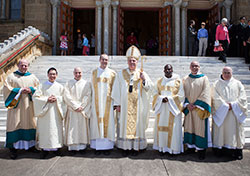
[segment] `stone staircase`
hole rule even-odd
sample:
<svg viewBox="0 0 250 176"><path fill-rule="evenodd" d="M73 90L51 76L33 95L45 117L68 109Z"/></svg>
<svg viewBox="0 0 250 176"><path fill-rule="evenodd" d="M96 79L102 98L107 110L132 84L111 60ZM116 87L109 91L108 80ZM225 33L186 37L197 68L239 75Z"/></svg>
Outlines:
<svg viewBox="0 0 250 176"><path fill-rule="evenodd" d="M217 58L211 57L204 57L200 58L196 57L178 56L147 56L146 61L144 64L144 69L148 74L153 82L163 75L163 67L167 64L173 64L174 72L178 74L182 77L190 73L189 69L189 65L191 61L196 60L200 62L202 72L207 75L211 83L218 79L223 67L226 65L232 67L234 72L234 77L240 80L244 85L246 89L248 98L248 106L249 110L248 113L248 117L245 123L246 147L250 147L250 76L249 65L245 64L244 59L242 58L228 58L228 62L229 63L225 64L217 60ZM37 76L41 82L47 81L47 69L52 66L58 69L58 76L57 81L63 84L65 84L68 80L73 78L73 67L80 66L83 70L83 78L89 80L91 76L91 71L99 65L99 56L41 56L36 59L31 65L29 70ZM6 123L7 110L4 107L2 92L0 90L0 146L3 147L5 139ZM127 67L127 62L125 56L110 56L109 67L117 71ZM153 132L154 120L155 116L152 110L150 112L149 125L146 131L147 138L149 143L153 143Z"/></svg>

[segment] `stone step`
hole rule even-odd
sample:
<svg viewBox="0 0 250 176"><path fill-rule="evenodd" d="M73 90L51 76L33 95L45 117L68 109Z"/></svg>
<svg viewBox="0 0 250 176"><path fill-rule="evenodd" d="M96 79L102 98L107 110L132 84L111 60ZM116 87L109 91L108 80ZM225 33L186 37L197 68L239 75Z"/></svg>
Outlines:
<svg viewBox="0 0 250 176"><path fill-rule="evenodd" d="M0 112L0 117L2 117L6 116L7 118L7 109L6 108L2 109L1 107Z"/></svg>
<svg viewBox="0 0 250 176"><path fill-rule="evenodd" d="M0 126L6 126L7 117L5 116L1 116L0 119Z"/></svg>
<svg viewBox="0 0 250 176"><path fill-rule="evenodd" d="M0 126L0 135L1 137L5 137L6 135L6 126Z"/></svg>

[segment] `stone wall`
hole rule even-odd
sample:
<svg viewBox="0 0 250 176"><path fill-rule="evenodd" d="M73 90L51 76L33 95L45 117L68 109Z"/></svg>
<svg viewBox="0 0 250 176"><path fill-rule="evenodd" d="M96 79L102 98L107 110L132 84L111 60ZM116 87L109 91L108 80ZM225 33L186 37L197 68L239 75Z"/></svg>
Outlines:
<svg viewBox="0 0 250 176"><path fill-rule="evenodd" d="M20 22L0 22L0 42L2 42L7 39L11 36L13 35L24 28L24 23Z"/></svg>
<svg viewBox="0 0 250 176"><path fill-rule="evenodd" d="M25 0L25 19L24 21L25 27L30 25L35 27L41 31L45 32L46 33L50 36L51 36L51 31L52 31L51 27L52 19L52 10L50 2L50 0Z"/></svg>

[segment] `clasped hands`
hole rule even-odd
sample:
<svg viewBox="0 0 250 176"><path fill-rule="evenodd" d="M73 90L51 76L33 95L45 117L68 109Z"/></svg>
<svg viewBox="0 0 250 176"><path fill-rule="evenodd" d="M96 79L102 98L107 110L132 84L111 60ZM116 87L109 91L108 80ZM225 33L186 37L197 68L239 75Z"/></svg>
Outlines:
<svg viewBox="0 0 250 176"><path fill-rule="evenodd" d="M196 105L194 105L191 103L187 105L188 110L191 111L195 109L196 107Z"/></svg>
<svg viewBox="0 0 250 176"><path fill-rule="evenodd" d="M31 89L28 87L24 87L26 88L22 88L22 93L27 94L31 93Z"/></svg>
<svg viewBox="0 0 250 176"><path fill-rule="evenodd" d="M57 99L54 95L50 95L52 96L49 96L47 101L50 103L53 103L57 101Z"/></svg>

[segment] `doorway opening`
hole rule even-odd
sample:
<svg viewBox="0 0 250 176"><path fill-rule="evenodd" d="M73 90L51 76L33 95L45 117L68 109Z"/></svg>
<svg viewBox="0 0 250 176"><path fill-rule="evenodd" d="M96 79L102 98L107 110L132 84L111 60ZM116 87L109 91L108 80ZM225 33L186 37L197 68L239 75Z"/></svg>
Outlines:
<svg viewBox="0 0 250 176"><path fill-rule="evenodd" d="M129 46L133 44L137 45L140 50L142 55L158 55L159 46L159 42L158 38L159 34L159 9L151 9L147 10L143 9L124 9L124 47L123 45L124 51L123 50L124 54ZM132 32L135 37L137 41L136 43L131 36Z"/></svg>
<svg viewBox="0 0 250 176"><path fill-rule="evenodd" d="M94 55L95 53L95 39L94 41L95 31L95 9L73 9L74 13L73 33L74 49L74 55L82 55L82 50L78 47L78 36L81 36L81 40L83 34L86 34L86 36L89 42L90 48L90 55ZM94 36L92 36L93 34Z"/></svg>

